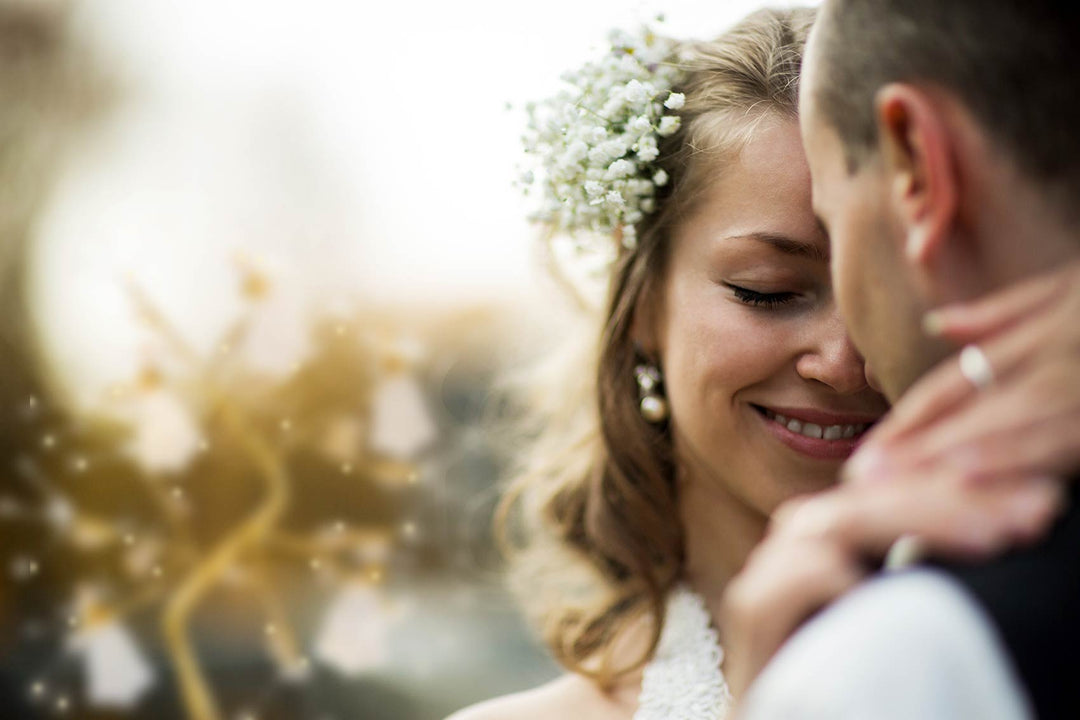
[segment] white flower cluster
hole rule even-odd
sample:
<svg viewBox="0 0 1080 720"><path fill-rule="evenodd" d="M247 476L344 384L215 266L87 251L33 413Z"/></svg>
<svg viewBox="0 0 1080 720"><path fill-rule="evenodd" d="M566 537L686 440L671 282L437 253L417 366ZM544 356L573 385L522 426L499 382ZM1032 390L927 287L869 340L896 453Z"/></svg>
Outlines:
<svg viewBox="0 0 1080 720"><path fill-rule="evenodd" d="M653 165L659 154L658 139L674 134L680 126L684 95L671 91L682 75L675 61L676 43L645 28L639 36L616 30L610 34L610 50L603 57L561 77L569 86L547 101L527 105L529 121L524 140L526 151L534 157L533 168L521 178L525 186L539 186L543 195L542 205L532 219L550 224L557 230L575 235L583 231L593 233L621 233L623 244L632 248L636 243L635 224L655 209L655 191L668 182L667 173Z"/></svg>

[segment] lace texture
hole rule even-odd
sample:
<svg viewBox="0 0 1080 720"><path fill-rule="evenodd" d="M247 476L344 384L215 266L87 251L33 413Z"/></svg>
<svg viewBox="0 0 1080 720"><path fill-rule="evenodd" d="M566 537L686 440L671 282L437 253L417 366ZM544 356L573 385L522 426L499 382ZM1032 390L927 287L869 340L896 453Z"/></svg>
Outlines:
<svg viewBox="0 0 1080 720"><path fill-rule="evenodd" d="M732 699L720 667L723 657L723 651L702 598L685 586L678 586L671 593L668 599L662 635L654 656L644 668L638 709L633 720L722 720L728 715Z"/></svg>

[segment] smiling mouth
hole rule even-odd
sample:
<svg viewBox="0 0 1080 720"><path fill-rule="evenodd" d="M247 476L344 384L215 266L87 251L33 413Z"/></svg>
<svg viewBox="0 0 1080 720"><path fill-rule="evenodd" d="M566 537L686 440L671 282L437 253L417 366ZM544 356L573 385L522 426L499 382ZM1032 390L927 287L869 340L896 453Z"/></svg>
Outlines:
<svg viewBox="0 0 1080 720"><path fill-rule="evenodd" d="M808 438L831 441L840 440L851 440L859 438L873 423L822 425L785 416L763 407L754 405L755 410L770 420L784 427L791 432Z"/></svg>

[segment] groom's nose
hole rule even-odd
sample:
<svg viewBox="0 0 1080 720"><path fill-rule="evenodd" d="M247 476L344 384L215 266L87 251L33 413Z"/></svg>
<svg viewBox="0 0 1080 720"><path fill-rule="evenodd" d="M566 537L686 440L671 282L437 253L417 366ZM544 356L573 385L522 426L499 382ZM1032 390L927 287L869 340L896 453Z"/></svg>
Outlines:
<svg viewBox="0 0 1080 720"><path fill-rule="evenodd" d="M853 394L866 389L868 385L865 362L850 340L838 315L824 320L815 329L814 336L806 349L796 361L796 370L803 379L821 382L840 394Z"/></svg>

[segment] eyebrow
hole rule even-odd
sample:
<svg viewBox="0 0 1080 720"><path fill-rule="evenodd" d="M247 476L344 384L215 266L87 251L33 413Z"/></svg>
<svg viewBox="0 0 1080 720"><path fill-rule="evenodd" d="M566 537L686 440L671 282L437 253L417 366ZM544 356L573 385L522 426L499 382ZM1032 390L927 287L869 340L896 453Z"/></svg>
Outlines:
<svg viewBox="0 0 1080 720"><path fill-rule="evenodd" d="M798 240L787 236L770 233L763 233L757 232L743 235L731 236L729 240L747 239L768 244L785 254L798 257L802 257L821 262L828 263L830 259L829 249L824 249L817 243Z"/></svg>

